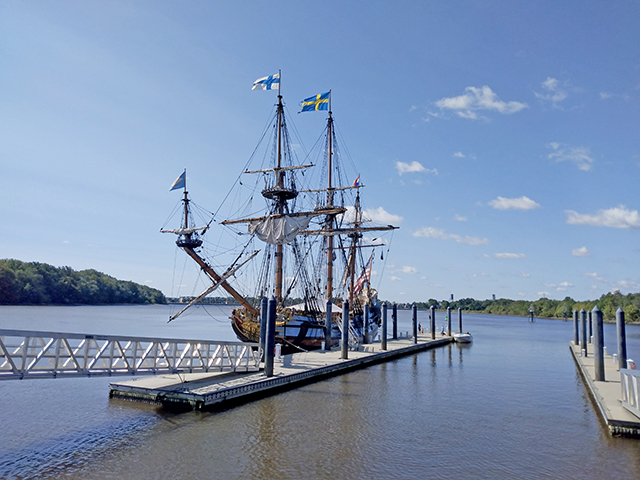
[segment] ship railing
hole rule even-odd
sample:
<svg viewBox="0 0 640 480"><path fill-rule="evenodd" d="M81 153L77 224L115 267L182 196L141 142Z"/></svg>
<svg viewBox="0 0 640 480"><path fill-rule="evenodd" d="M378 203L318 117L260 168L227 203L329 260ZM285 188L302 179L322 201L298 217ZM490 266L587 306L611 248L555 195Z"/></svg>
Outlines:
<svg viewBox="0 0 640 480"><path fill-rule="evenodd" d="M84 376L149 375L171 373L188 373L230 371L258 371L260 363L258 344L238 342L171 339L103 335L93 335L0 329L0 380L7 379L46 378Z"/></svg>
<svg viewBox="0 0 640 480"><path fill-rule="evenodd" d="M629 368L620 369L621 381L621 402L624 408L625 408L636 416L640 418L640 403L639 386L638 386L640 374L640 370L637 370Z"/></svg>

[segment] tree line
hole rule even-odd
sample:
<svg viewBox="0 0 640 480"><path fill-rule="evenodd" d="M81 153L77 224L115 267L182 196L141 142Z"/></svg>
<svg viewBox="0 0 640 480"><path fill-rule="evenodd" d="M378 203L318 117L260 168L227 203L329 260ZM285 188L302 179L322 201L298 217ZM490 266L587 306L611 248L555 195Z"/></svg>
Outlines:
<svg viewBox="0 0 640 480"><path fill-rule="evenodd" d="M625 313L625 320L631 322L640 322L640 293L631 293L623 296L619 291L603 294L598 300L576 301L567 296L562 300L543 298L533 301L501 299L493 300L476 300L472 298L464 298L453 302L431 299L427 302L416 302L418 309L427 309L434 305L438 309L445 309L450 306L453 311L461 308L465 311L486 314L520 316L529 316L532 310L535 317L554 318L572 318L573 310L579 310L591 311L596 305L603 312L603 316L606 321L614 321L617 309L622 308Z"/></svg>
<svg viewBox="0 0 640 480"><path fill-rule="evenodd" d="M81 304L94 305L117 304L152 304L167 303L164 294L159 290L130 281L122 281L92 269L88 270L76 271L69 267L55 267L47 264L35 262L24 262L12 259L0 260L0 305L74 305Z"/></svg>

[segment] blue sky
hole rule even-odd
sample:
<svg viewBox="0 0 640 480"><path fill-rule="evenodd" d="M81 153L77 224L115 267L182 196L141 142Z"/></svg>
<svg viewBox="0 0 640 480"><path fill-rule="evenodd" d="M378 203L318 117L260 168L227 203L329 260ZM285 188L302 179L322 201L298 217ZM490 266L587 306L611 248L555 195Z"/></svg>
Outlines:
<svg viewBox="0 0 640 480"><path fill-rule="evenodd" d="M199 204L215 210L253 151L276 99L271 92L251 91L253 80L282 70L283 97L292 113L303 98L332 89L335 121L366 186L365 206L373 219L397 223L386 265L374 265L374 283L385 300L408 301L455 297L533 299L540 297L590 299L617 288L624 293L640 291L640 144L640 3L630 1L354 2L244 1L28 2L7 0L0 3L0 165L4 188L1 194L0 257L95 269L175 294L174 262L180 262L171 237L157 233L180 196L167 187L187 167L189 190ZM323 129L324 114L292 115L291 119L308 149Z"/></svg>

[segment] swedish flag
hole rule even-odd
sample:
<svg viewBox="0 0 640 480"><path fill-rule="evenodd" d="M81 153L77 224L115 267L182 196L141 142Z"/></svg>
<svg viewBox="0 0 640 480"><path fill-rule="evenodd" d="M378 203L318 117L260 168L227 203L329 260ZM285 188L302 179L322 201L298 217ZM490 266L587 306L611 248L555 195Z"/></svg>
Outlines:
<svg viewBox="0 0 640 480"><path fill-rule="evenodd" d="M316 95L303 100L301 103L302 110L299 113L310 111L328 110L329 99L330 97L330 91L325 93Z"/></svg>

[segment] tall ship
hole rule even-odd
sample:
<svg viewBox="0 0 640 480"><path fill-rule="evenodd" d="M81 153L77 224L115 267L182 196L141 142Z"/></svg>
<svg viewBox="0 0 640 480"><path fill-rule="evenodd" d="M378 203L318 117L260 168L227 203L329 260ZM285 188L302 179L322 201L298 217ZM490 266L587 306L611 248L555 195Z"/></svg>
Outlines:
<svg viewBox="0 0 640 480"><path fill-rule="evenodd" d="M186 171L175 181L172 189L183 188L181 226L176 229L161 229L161 232L177 234L176 244L198 265L208 278L210 285L170 319L174 319L217 289L222 288L240 305L231 312L231 326L240 341L259 343L260 339L261 311L267 306L263 299L274 297L277 303L276 339L285 353L318 349L326 340L327 325L330 321L331 343L337 345L343 328L349 328L349 345L371 341L377 336L381 315L377 292L371 285L373 263L378 250L383 260L390 243L380 237L398 228L391 225L373 225L362 205L360 175L354 171L350 180L343 166L343 155L338 146L331 106L331 91L302 101L302 111L327 111L326 127L313 152L305 157L306 162L299 162L292 144L279 85L280 74L255 81L254 90L259 82L269 80L266 90L277 89L278 95L274 113L261 139L267 144L260 160L256 150L225 200L226 210L238 215L223 219L219 212L203 226L196 226L186 185ZM228 265L216 265L209 254L205 238L213 227L228 230L236 240L239 252ZM343 326L342 311L344 299L349 301L349 323Z"/></svg>

